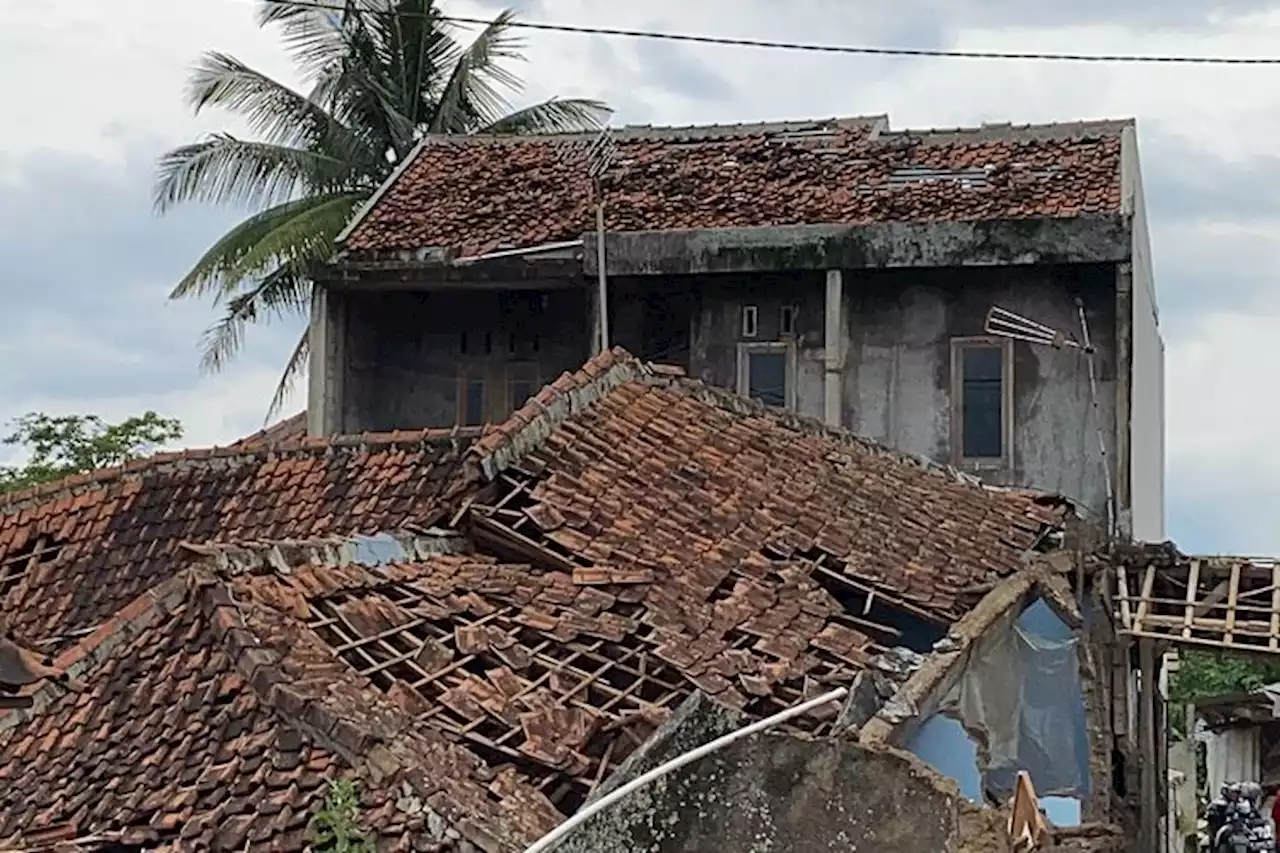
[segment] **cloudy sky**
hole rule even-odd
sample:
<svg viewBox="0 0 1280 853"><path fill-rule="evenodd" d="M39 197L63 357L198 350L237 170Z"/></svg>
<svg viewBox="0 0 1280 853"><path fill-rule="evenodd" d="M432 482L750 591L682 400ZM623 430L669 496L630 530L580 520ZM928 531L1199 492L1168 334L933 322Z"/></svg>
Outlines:
<svg viewBox="0 0 1280 853"><path fill-rule="evenodd" d="M685 123L888 113L895 128L1137 116L1168 357L1169 531L1185 550L1280 553L1280 449L1272 439L1272 417L1280 414L1271 382L1280 354L1280 293L1272 284L1280 241L1280 158L1280 69L1006 63L969 60L868 58L535 33L529 36L526 98L580 94L608 100L621 123ZM206 304L166 302L165 294L201 251L235 219L237 211L191 208L157 219L149 195L156 155L211 129L237 128L219 116L191 117L180 98L189 64L204 50L224 50L286 81L294 78L274 33L255 29L253 0L0 0L0 72L4 121L0 140L0 283L7 298L0 344L0 423L30 410L123 417L151 408L184 421L190 445L223 443L257 429L298 324L256 329L240 362L215 378L200 375L196 342L213 315ZM528 0L514 4L530 20L851 44L996 50L1266 55L1280 51L1280 2L1180 0L1045 0L662 0ZM498 3L446 0L445 8L458 15L492 14Z"/></svg>

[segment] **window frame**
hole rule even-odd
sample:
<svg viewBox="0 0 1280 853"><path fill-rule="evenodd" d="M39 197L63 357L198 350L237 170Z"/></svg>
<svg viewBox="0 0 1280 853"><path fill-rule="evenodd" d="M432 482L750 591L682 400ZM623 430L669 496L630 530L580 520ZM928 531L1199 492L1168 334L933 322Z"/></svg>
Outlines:
<svg viewBox="0 0 1280 853"><path fill-rule="evenodd" d="M754 304L745 304L741 306L740 317L740 337L746 339L756 339L759 334L759 306Z"/></svg>
<svg viewBox="0 0 1280 853"><path fill-rule="evenodd" d="M781 354L784 358L784 380L785 384L784 395L785 400L784 408L795 412L797 404L796 382L797 376L796 351L793 341L757 341L739 343L737 349L737 392L741 396L750 400L750 356L754 354Z"/></svg>
<svg viewBox="0 0 1280 853"><path fill-rule="evenodd" d="M950 342L951 393L950 418L950 439L952 465L975 470L999 470L1011 467L1014 435L1014 365L1012 340L998 336L982 335L953 337ZM964 391L963 357L966 351L972 349L998 349L1001 357L1001 455L997 457L969 457L964 455L963 413Z"/></svg>

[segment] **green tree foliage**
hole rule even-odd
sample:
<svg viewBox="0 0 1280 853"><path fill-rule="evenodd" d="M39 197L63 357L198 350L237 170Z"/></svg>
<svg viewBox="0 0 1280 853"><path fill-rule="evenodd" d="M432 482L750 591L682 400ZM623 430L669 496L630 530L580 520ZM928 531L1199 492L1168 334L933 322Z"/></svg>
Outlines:
<svg viewBox="0 0 1280 853"><path fill-rule="evenodd" d="M241 205L253 213L216 241L174 289L170 298L209 298L222 315L204 334L203 367L215 372L239 351L247 327L308 310L314 266L331 258L339 231L424 134L518 133L599 128L609 111L600 101L555 98L514 110L509 99L520 91L521 81L508 67L522 58L523 42L512 28L514 13L505 10L465 45L435 0L328 0L338 10L275 0L260 0L259 25L279 27L286 47L307 85L307 94L300 93L224 53L209 53L199 61L188 84L187 101L197 113L216 106L236 114L250 126L252 139L221 132L166 153L159 162L154 202L162 213L183 202ZM307 336L301 336L289 360L269 412L274 414L306 363Z"/></svg>
<svg viewBox="0 0 1280 853"><path fill-rule="evenodd" d="M1254 692L1266 685L1280 681L1280 663L1259 657L1204 650L1180 651L1178 668L1170 681L1170 702L1186 703L1196 700L1233 694Z"/></svg>
<svg viewBox="0 0 1280 853"><path fill-rule="evenodd" d="M29 461L21 467L0 466L0 491L8 491L52 481L74 474L121 464L152 452L158 447L182 438L183 428L179 421L162 417L152 411L109 425L96 415L53 416L42 413L29 413L14 420L9 434L0 439L0 444L24 449L29 455Z"/></svg>
<svg viewBox="0 0 1280 853"><path fill-rule="evenodd" d="M328 782L328 790L322 807L311 820L310 832L313 849L321 853L373 853L375 847L368 833L359 823L359 796L355 785L346 779Z"/></svg>

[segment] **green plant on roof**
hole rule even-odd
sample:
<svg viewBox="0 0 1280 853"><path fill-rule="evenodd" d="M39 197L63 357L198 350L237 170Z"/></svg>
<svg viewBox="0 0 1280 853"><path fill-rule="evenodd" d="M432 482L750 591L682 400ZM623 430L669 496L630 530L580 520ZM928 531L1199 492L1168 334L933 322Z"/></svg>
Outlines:
<svg viewBox="0 0 1280 853"><path fill-rule="evenodd" d="M217 106L238 115L250 127L252 139L223 133L172 150L160 158L154 200L161 213L187 201L245 206L252 213L213 244L172 291L171 298L209 298L220 315L204 336L202 364L207 371L219 371L240 349L248 326L308 312L314 266L331 258L339 232L424 134L515 133L584 130L600 127L610 111L599 101L555 98L514 110L508 98L520 92L521 80L508 66L522 59L523 41L512 27L514 12L502 11L466 45L457 40L458 27L446 19L436 0L328 0L324 3L260 0L258 23L277 27L307 89L305 95L224 53L208 53L195 65L186 98L197 113ZM309 341L304 333L292 352L267 415L274 416L306 364Z"/></svg>
<svg viewBox="0 0 1280 853"><path fill-rule="evenodd" d="M359 825L359 796L355 785L350 780L330 780L322 808L312 818L309 828L313 849L321 853L373 853L375 847L368 832Z"/></svg>

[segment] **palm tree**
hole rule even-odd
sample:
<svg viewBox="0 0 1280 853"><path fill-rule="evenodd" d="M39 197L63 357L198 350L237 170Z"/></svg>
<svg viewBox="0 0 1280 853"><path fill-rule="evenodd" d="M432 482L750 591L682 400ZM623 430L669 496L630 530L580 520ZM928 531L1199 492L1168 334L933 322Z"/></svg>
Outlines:
<svg viewBox="0 0 1280 853"><path fill-rule="evenodd" d="M467 46L454 39L453 26L432 0L260 0L259 25L280 25L286 47L310 89L304 95L223 53L211 52L198 61L188 85L187 100L197 113L218 106L245 118L254 139L219 133L169 152L160 159L153 200L161 213L187 201L244 205L256 211L216 241L172 291L170 299L210 297L222 315L203 335L202 367L217 372L239 351L248 325L308 311L313 266L332 257L337 234L424 134L521 133L600 128L610 110L598 101L557 98L512 111L506 96L520 91L520 79L504 66L522 58L522 41L512 29L513 12L502 12ZM274 416L307 361L308 340L305 333L292 352L267 416Z"/></svg>

